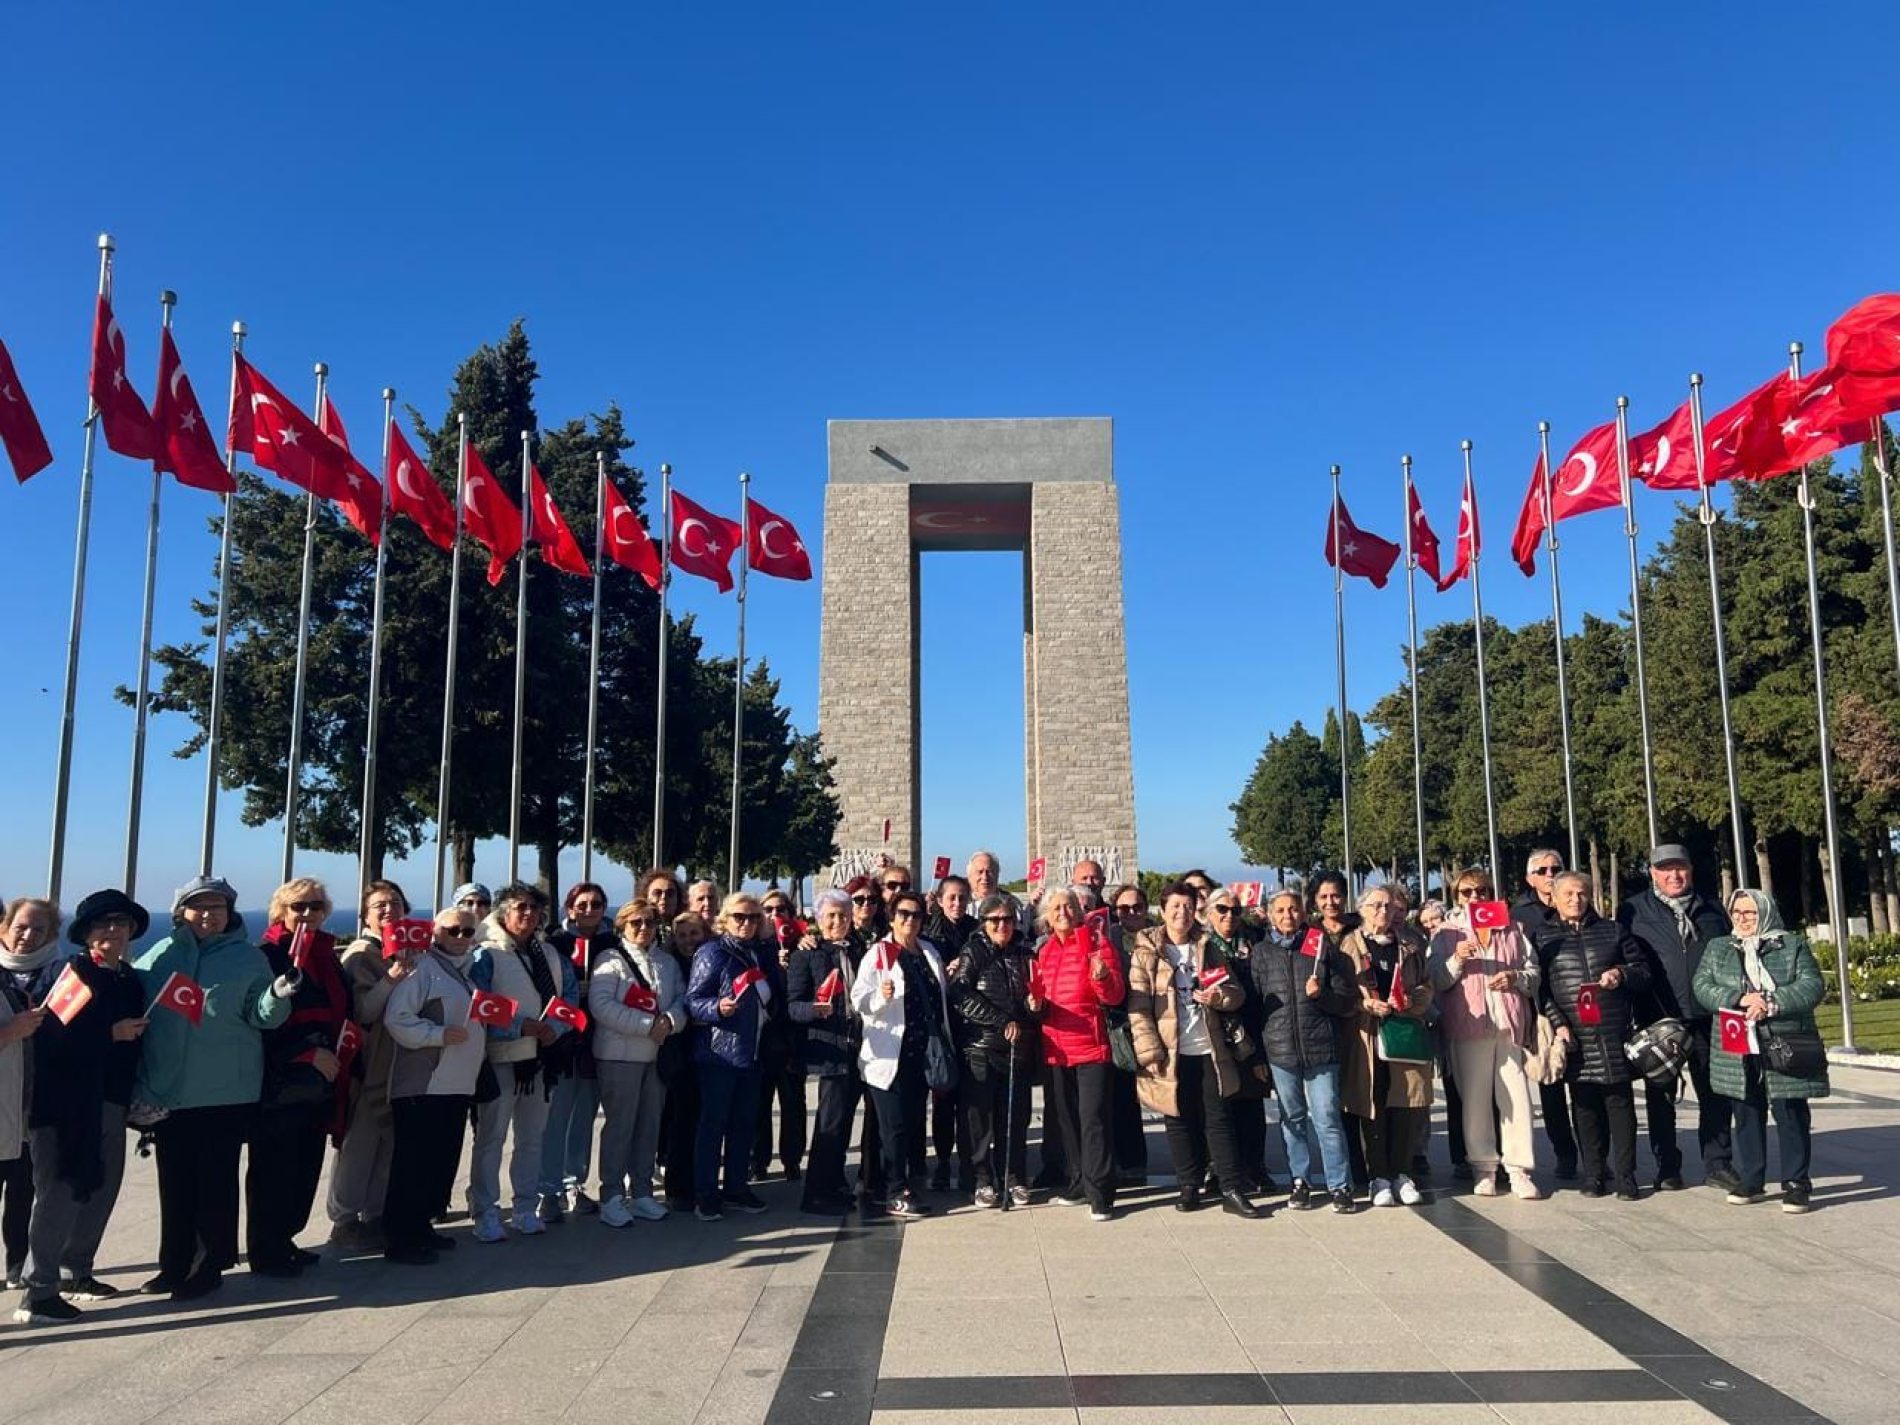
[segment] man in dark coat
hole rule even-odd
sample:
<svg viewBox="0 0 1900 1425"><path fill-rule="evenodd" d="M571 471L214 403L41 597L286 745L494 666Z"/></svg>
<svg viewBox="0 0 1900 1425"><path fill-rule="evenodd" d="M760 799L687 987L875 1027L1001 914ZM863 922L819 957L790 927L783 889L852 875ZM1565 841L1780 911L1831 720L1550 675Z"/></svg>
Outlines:
<svg viewBox="0 0 1900 1425"><path fill-rule="evenodd" d="M1561 853L1551 848L1537 848L1527 856L1525 889L1511 907L1511 915L1526 945L1535 945L1539 930L1559 919L1551 903L1555 879L1565 869ZM1538 1085L1542 1120L1556 1159L1555 1177L1561 1181L1575 1181L1578 1175L1578 1151L1564 1082Z"/></svg>

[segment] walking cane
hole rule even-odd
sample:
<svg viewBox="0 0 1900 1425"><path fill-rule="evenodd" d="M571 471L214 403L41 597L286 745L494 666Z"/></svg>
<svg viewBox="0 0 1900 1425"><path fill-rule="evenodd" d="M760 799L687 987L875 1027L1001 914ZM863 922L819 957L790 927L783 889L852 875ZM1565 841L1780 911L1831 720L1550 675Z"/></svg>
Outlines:
<svg viewBox="0 0 1900 1425"><path fill-rule="evenodd" d="M1003 1130L1004 1136L1002 1190L999 1196L999 1207L1005 1212L1011 1209L1010 1190L1008 1180L1011 1164L1010 1149L1013 1136L1013 1111L1015 1068L1014 1045L1006 1042L1008 1061L1006 1080L1006 1109Z"/></svg>

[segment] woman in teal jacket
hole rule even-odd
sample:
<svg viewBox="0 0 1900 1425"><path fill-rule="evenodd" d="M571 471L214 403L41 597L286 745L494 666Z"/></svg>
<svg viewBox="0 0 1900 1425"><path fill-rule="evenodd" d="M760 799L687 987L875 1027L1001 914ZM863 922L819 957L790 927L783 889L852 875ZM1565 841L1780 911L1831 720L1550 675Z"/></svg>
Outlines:
<svg viewBox="0 0 1900 1425"><path fill-rule="evenodd" d="M1693 980L1694 995L1707 1012L1741 1010L1753 1026L1783 1035L1817 1038L1813 1010L1825 996L1825 983L1808 941L1785 928L1773 898L1762 891L1736 890L1728 907L1734 931L1707 944ZM1744 1205L1763 1201L1766 1172L1766 1120L1771 1104L1777 1131L1784 1212L1809 1211L1812 1128L1808 1099L1827 1096L1829 1088L1824 1055L1811 1077L1794 1076L1769 1069L1761 1055L1724 1050L1717 1035L1711 1045L1710 1079L1715 1092L1735 1101L1734 1148L1739 1187L1726 1198L1730 1204Z"/></svg>
<svg viewBox="0 0 1900 1425"><path fill-rule="evenodd" d="M249 942L235 909L236 891L220 878L201 877L180 888L173 899L173 933L149 948L136 962L149 1000L178 972L203 990L203 1015L196 1027L180 1014L155 1014L146 1032L135 1109L160 1118L154 1127L161 1212L159 1273L141 1288L148 1294L169 1293L174 1300L190 1300L214 1290L237 1256L239 1156L260 1092L263 1068L262 1031L287 1019L296 985L290 977L274 978L262 952Z"/></svg>

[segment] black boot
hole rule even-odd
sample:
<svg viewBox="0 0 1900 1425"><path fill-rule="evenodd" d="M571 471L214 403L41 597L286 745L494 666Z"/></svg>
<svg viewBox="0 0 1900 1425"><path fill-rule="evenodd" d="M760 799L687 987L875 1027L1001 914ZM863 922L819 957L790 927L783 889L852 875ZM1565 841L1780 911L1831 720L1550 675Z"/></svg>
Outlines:
<svg viewBox="0 0 1900 1425"><path fill-rule="evenodd" d="M1255 1219L1265 1216L1263 1210L1250 1201L1245 1195L1237 1191L1228 1191L1222 1195L1223 1212L1249 1219Z"/></svg>
<svg viewBox="0 0 1900 1425"><path fill-rule="evenodd" d="M1180 1190L1176 1210L1182 1212L1193 1212L1199 1210L1202 1204L1202 1192L1199 1186L1183 1186Z"/></svg>

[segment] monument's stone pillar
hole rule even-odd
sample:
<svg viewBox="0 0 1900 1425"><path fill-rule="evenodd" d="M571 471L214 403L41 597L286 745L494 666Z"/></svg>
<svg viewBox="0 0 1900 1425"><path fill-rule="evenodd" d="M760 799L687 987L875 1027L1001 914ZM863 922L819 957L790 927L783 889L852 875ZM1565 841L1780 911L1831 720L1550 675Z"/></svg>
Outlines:
<svg viewBox="0 0 1900 1425"><path fill-rule="evenodd" d="M918 550L1018 550L1024 554L1024 624L1026 838L1023 861L1005 866L1006 877L1018 877L1040 856L1053 882L1084 857L1101 860L1111 880L1134 874L1136 857L1118 507L1113 471L1112 423L1104 419L839 422L830 424L819 696L820 726L840 797L839 859L827 878L840 883L886 852L926 878L920 858L917 561Z"/></svg>

